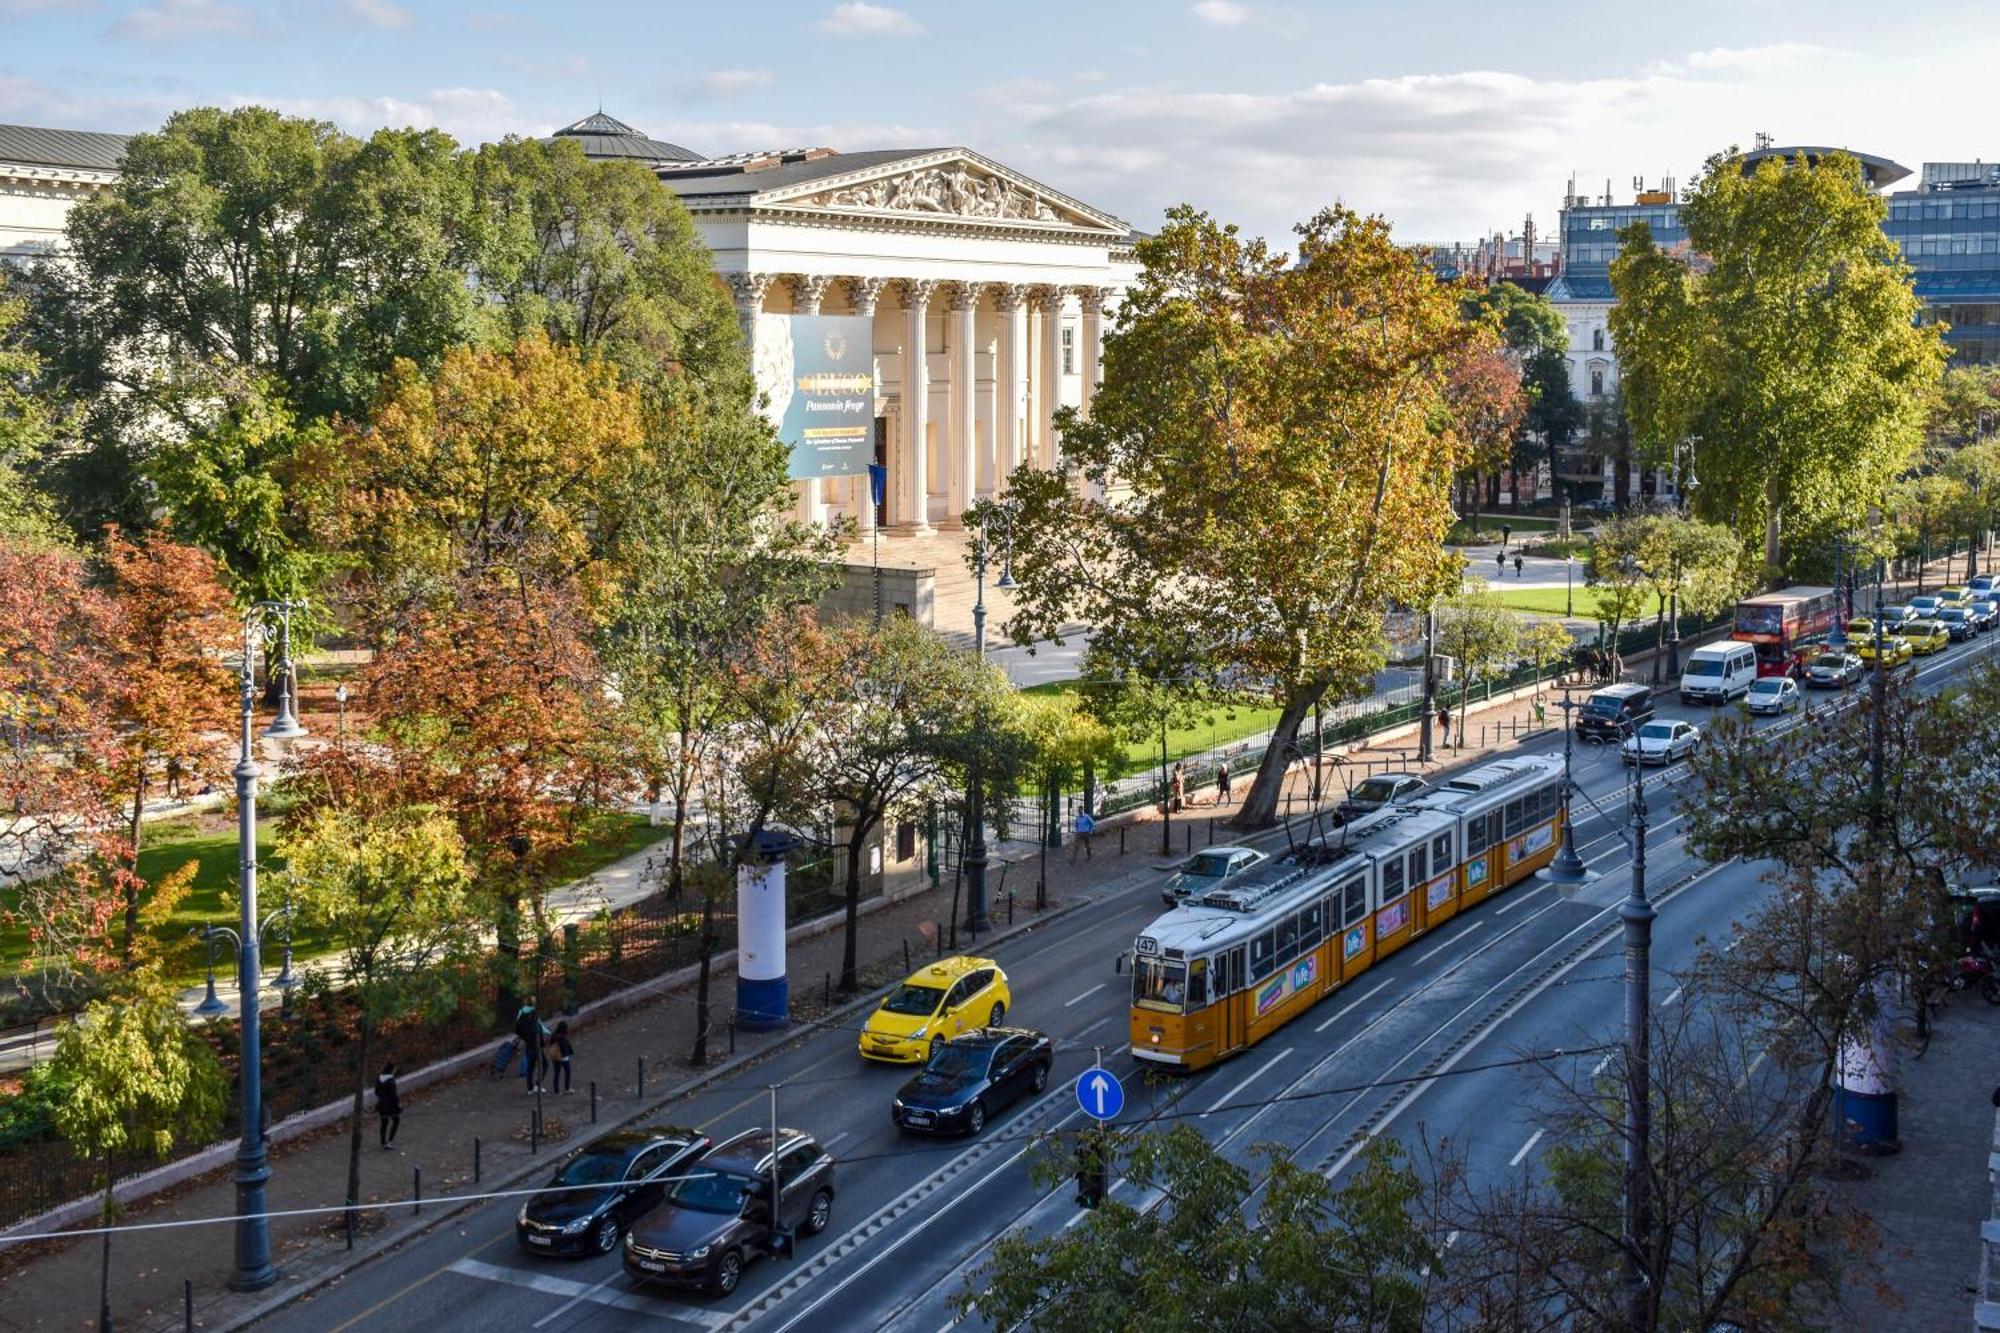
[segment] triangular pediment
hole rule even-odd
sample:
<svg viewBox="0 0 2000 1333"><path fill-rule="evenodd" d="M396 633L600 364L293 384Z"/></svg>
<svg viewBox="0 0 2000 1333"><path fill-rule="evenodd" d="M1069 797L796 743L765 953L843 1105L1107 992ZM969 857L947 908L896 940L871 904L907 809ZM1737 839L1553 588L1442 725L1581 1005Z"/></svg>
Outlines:
<svg viewBox="0 0 2000 1333"><path fill-rule="evenodd" d="M966 149L951 149L758 193L754 201L757 208L844 214L1004 227L1086 232L1122 238L1129 230L1125 223ZM828 166L838 168L838 155L824 160Z"/></svg>

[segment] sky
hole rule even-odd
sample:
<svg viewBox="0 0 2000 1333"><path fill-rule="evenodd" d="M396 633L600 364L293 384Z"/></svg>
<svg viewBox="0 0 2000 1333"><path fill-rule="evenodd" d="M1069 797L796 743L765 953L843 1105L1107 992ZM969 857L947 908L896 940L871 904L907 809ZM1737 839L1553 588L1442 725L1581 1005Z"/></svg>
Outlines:
<svg viewBox="0 0 2000 1333"><path fill-rule="evenodd" d="M1547 235L1573 175L1581 192L1629 200L1634 178L1690 180L1708 155L1767 131L1778 143L1842 145L1906 164L2000 157L1992 71L2000 66L2000 4L1912 0L1698 0L1474 5L1463 0L910 0L586 0L582 3L436 0L0 0L0 122L128 132L152 129L182 106L265 104L364 134L384 125L440 126L466 143L546 133L601 107L647 133L710 154L819 144L845 150L964 145L1145 229L1182 201L1283 244L1293 224L1333 201L1390 218L1400 240L1437 243L1518 230L1529 213Z"/></svg>

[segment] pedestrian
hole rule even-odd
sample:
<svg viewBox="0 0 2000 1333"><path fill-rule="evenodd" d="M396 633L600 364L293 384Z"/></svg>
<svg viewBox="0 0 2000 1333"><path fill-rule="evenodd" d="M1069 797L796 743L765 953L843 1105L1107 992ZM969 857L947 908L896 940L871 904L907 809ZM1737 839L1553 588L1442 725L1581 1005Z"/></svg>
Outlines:
<svg viewBox="0 0 2000 1333"><path fill-rule="evenodd" d="M383 1067L375 1084L375 1100L379 1123L379 1146L385 1150L392 1147L400 1124L400 1101L395 1062L391 1059Z"/></svg>
<svg viewBox="0 0 2000 1333"><path fill-rule="evenodd" d="M572 1060L574 1052L567 1021L559 1021L552 1035L551 1042L554 1052L553 1066L554 1070L553 1084L555 1093L573 1092L573 1079Z"/></svg>
<svg viewBox="0 0 2000 1333"><path fill-rule="evenodd" d="M1183 761L1177 761L1172 769L1170 807L1171 812L1178 813L1183 810L1185 802L1185 774Z"/></svg>
<svg viewBox="0 0 2000 1333"><path fill-rule="evenodd" d="M1219 764L1217 776L1217 795L1216 800L1218 805L1226 804L1232 799L1231 792L1231 774L1226 760Z"/></svg>
<svg viewBox="0 0 2000 1333"><path fill-rule="evenodd" d="M1502 551L1497 553L1495 557L1498 570L1498 577L1504 578L1505 571L1507 560L1506 554Z"/></svg>
<svg viewBox="0 0 2000 1333"><path fill-rule="evenodd" d="M1502 546L1503 550L1506 548L1511 538L1511 526L1504 524L1501 526L1502 540Z"/></svg>
<svg viewBox="0 0 2000 1333"><path fill-rule="evenodd" d="M1451 715L1448 705L1440 704L1437 715L1437 720L1441 735L1441 745L1450 746Z"/></svg>
<svg viewBox="0 0 2000 1333"><path fill-rule="evenodd" d="M1518 578L1523 577L1523 567L1524 563L1522 555L1516 554L1513 558L1513 564Z"/></svg>
<svg viewBox="0 0 2000 1333"><path fill-rule="evenodd" d="M531 1094L540 1091L539 1076L543 1057L542 1046L543 1028L536 1015L533 1002L524 1002L519 1009L515 1023L515 1035L521 1044L522 1058L522 1073L527 1091Z"/></svg>
<svg viewBox="0 0 2000 1333"><path fill-rule="evenodd" d="M1070 858L1073 864L1077 859L1079 850L1085 860L1094 858L1092 840L1095 830L1095 821L1087 805L1080 805L1073 822L1074 832Z"/></svg>
<svg viewBox="0 0 2000 1333"><path fill-rule="evenodd" d="M1610 653L1609 677L1611 681L1616 682L1623 679L1624 671L1622 656L1614 645Z"/></svg>
<svg viewBox="0 0 2000 1333"><path fill-rule="evenodd" d="M1535 695L1532 700L1532 709L1535 728L1539 730L1545 726L1546 714L1544 703L1540 695Z"/></svg>

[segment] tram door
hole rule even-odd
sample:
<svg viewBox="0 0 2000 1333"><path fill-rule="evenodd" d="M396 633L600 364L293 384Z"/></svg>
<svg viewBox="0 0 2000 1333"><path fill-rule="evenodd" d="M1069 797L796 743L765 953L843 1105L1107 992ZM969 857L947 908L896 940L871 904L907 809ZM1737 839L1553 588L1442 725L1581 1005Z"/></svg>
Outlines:
<svg viewBox="0 0 2000 1333"><path fill-rule="evenodd" d="M1216 1035L1217 1053L1232 1051L1243 1045L1246 1039L1249 998L1244 989L1247 982L1245 947L1239 946L1216 955L1212 979L1213 993L1219 997L1227 997L1215 1008L1219 1016Z"/></svg>

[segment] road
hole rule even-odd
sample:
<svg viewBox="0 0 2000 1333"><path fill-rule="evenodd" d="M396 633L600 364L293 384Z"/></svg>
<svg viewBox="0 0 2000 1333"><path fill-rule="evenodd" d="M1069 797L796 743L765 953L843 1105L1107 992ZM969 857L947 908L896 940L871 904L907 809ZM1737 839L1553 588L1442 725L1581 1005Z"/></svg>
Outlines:
<svg viewBox="0 0 2000 1333"><path fill-rule="evenodd" d="M1050 1091L996 1118L979 1141L904 1140L889 1123L886 1106L905 1073L860 1064L851 1028L816 1033L755 1068L672 1105L658 1118L724 1133L768 1123L767 1085L778 1083L781 1119L816 1134L840 1160L834 1224L790 1262L758 1262L726 1301L643 1291L626 1280L615 1256L555 1263L520 1254L513 1237L511 1200L481 1206L363 1267L339 1284L270 1318L267 1327L316 1333L344 1330L610 1330L645 1327L797 1333L880 1328L938 1333L954 1318L949 1302L1006 1230L1053 1231L1081 1219L1068 1182L1043 1190L1029 1175L1035 1134L1081 1123L1071 1086L1098 1046L1129 1088L1125 1124L1165 1115L1190 1119L1235 1159L1270 1141L1336 1178L1371 1135L1449 1137L1479 1179L1534 1167L1534 1069L1494 1066L1523 1051L1586 1050L1593 1065L1619 1036L1620 945L1615 907L1630 879L1622 822L1625 773L1611 749L1578 747L1578 848L1598 877L1580 890L1561 892L1533 880L1466 914L1371 970L1264 1043L1195 1077L1143 1073L1123 1047L1128 994L1113 960L1160 909L1148 887L1095 903L996 951L1014 986L1014 1021L1047 1030L1059 1045ZM1704 937L1719 938L1766 893L1755 864L1702 865L1688 858L1675 798L1677 768L1648 776L1648 880L1660 909L1652 951L1657 1000L1667 1003ZM2000 633L1920 664L1920 681L1931 686L2000 646ZM1560 753L1559 735L1524 748ZM1662 716L1703 715L1667 702Z"/></svg>

